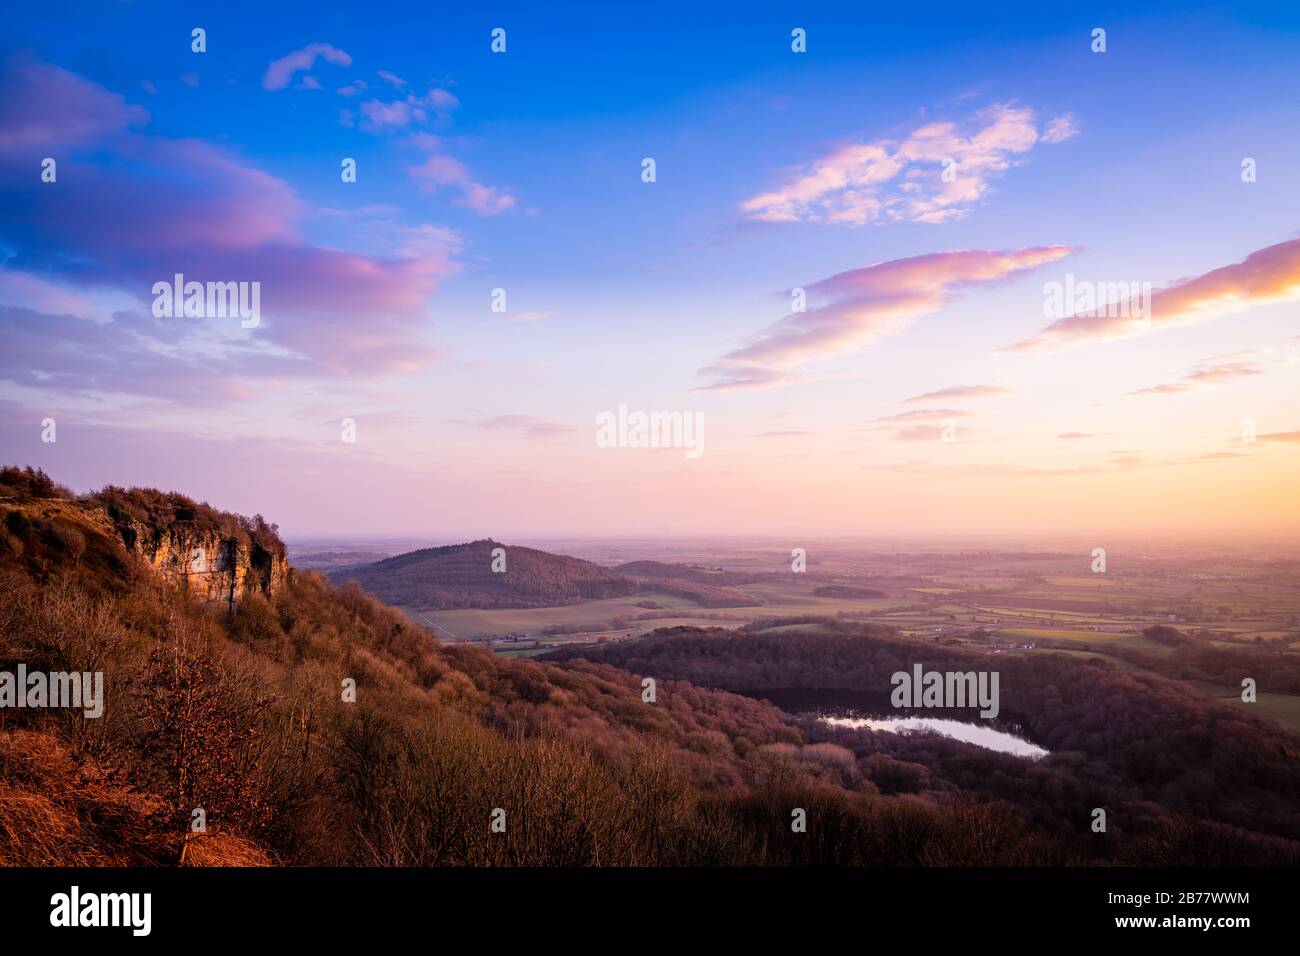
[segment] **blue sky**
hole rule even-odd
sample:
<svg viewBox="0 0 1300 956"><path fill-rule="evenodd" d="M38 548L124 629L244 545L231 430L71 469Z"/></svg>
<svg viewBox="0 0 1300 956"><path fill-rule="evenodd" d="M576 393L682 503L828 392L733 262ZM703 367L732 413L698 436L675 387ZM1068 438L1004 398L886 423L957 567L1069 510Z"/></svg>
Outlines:
<svg viewBox="0 0 1300 956"><path fill-rule="evenodd" d="M4 459L44 464L80 488L112 482L172 485L227 507L273 514L300 533L410 530L500 534L791 531L863 533L873 528L1126 526L1139 519L1169 530L1197 513L1197 496L1263 489L1221 523L1261 531L1296 520L1279 476L1296 462L1289 439L1227 450L1245 417L1268 436L1293 433L1295 307L1286 277L1300 216L1299 12L1286 6L1090 5L1004 4L996 14L961 3L882 11L861 5L659 4L612 12L600 5L447 10L412 4L238 4L56 3L15 11L0 42L15 89L67 88L67 94L21 116L1 200L8 207L0 301L16 358L0 383ZM1235 266L1211 296L1224 318L1185 288L1166 328L1119 341L1101 326L1040 357L997 352L1044 329L1042 283L1065 275L1169 288ZM228 329L153 329L130 345L113 335L175 264L267 267L268 325L244 337ZM903 149L931 134L966 150L982 133L998 145L962 155L975 198L940 207L935 222L906 206L908 181L930 196L939 168L928 152L882 186L790 199L852 149ZM688 468L678 455L599 454L591 439L593 415L621 404L704 414L709 422L710 452ZM965 384L996 386L1003 399L958 407L968 441L948 449L881 426L911 396ZM120 185L124 202L78 221L77 170ZM870 268L916 257L937 257L930 271L900 292ZM965 250L1015 254L979 279L950 272L949 256ZM330 507L370 481L400 491L362 515ZM821 284L832 300L813 307L819 329L791 313L787 289ZM67 159L55 194L25 175L50 152ZM1266 289L1245 289L1248 255L1273 248ZM72 100L113 118L85 136L69 119ZM1151 400L1130 394L1178 381L1210 359L1213 372ZM305 497L249 477L259 469L313 486ZM166 209L201 220L210 201L214 225L168 231ZM315 50L282 84L268 81L274 63ZM39 442L38 422L51 415L66 424L59 445ZM364 440L340 449L338 420L359 419ZM830 220L833 209L875 209L892 210L857 223ZM140 359L139 387L105 372ZM488 310L491 289L508 290L507 316ZM357 160L357 183L340 182L340 158ZM879 305L895 293L908 300L901 319ZM492 28L507 29L507 53L490 52ZM790 51L792 28L807 30L808 53ZM191 28L207 30L207 52L190 51ZM1107 30L1107 52L1090 51L1092 28ZM1241 182L1242 158L1258 162L1258 181ZM640 181L642 158L656 160L657 182ZM768 220L745 207L769 196Z"/></svg>

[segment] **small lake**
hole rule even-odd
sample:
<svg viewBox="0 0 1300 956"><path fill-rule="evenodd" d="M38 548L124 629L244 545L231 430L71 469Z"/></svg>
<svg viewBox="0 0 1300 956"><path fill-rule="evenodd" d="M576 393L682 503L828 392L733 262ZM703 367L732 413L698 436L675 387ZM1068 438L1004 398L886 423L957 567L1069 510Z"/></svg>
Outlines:
<svg viewBox="0 0 1300 956"><path fill-rule="evenodd" d="M969 744L1027 759L1040 759L1050 752L1027 740L1015 715L1004 712L1001 720L965 720L968 712L952 710L929 711L934 716L919 716L914 712L900 712L892 710L888 693L853 691L822 691L771 689L749 693L754 697L767 700L789 713L813 718L830 726L907 734L920 733L935 733Z"/></svg>
<svg viewBox="0 0 1300 956"><path fill-rule="evenodd" d="M817 718L828 725L853 729L866 729L901 733L932 732L981 747L1017 756L1035 759L1048 755L1048 751L1018 736L992 727L943 718L834 716Z"/></svg>

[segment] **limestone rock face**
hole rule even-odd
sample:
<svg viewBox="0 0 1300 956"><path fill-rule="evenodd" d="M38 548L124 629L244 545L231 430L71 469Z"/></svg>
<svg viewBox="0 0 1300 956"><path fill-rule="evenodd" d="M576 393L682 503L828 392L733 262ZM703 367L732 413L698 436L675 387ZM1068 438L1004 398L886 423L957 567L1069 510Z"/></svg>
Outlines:
<svg viewBox="0 0 1300 956"><path fill-rule="evenodd" d="M134 535L123 533L128 548L151 565L154 570L183 590L206 601L236 602L246 593L259 592L270 598L283 584L289 568L286 559L238 536L227 536L215 531L195 531L175 526L159 534L151 533L149 529L136 527Z"/></svg>
<svg viewBox="0 0 1300 956"><path fill-rule="evenodd" d="M54 487L25 488L35 479L10 469L10 485L0 484L0 558L9 557L39 578L70 569L97 584L122 580L133 564L142 563L175 587L203 601L234 605L249 594L275 595L287 583L292 572L277 527L258 516L249 518L217 509L174 492L111 486L77 498L69 492L57 493Z"/></svg>

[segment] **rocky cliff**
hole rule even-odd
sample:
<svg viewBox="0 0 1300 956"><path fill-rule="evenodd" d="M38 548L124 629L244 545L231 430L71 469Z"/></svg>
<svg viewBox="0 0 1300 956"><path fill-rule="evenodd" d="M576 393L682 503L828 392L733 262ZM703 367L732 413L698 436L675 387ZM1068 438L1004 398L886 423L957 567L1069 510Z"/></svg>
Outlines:
<svg viewBox="0 0 1300 956"><path fill-rule="evenodd" d="M0 552L9 551L36 573L51 573L70 564L93 575L96 567L113 577L137 559L179 588L207 602L223 602L232 606L250 592L271 596L283 586L290 571L284 546L274 525L268 525L259 515L251 519L225 512L177 494L145 489L106 488L90 496L74 497L64 489L28 486L12 476L14 469L5 469L9 481L0 481Z"/></svg>
<svg viewBox="0 0 1300 956"><path fill-rule="evenodd" d="M147 562L156 571L182 589L206 601L236 602L247 592L259 592L270 597L282 584L289 569L283 552L276 553L243 534L226 535L216 530L177 525L164 529L152 528L129 522L118 527L127 548Z"/></svg>

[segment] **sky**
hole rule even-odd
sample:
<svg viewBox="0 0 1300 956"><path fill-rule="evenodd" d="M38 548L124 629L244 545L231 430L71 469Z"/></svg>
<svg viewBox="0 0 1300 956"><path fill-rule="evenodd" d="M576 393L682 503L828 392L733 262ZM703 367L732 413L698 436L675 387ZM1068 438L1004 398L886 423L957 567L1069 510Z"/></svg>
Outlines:
<svg viewBox="0 0 1300 956"><path fill-rule="evenodd" d="M0 462L37 465L80 492L110 484L162 487L277 522L287 536L495 538L740 535L1135 534L1284 538L1300 531L1300 122L1300 10L1291 5L1003 4L1001 13L945 2L885 11L862 4L782 4L522 5L446 11L428 4L54 3L7 11L0 38ZM258 316L165 314L156 286L179 274L198 283L258 283ZM600 431L622 409L698 423L691 447L633 447Z"/></svg>

